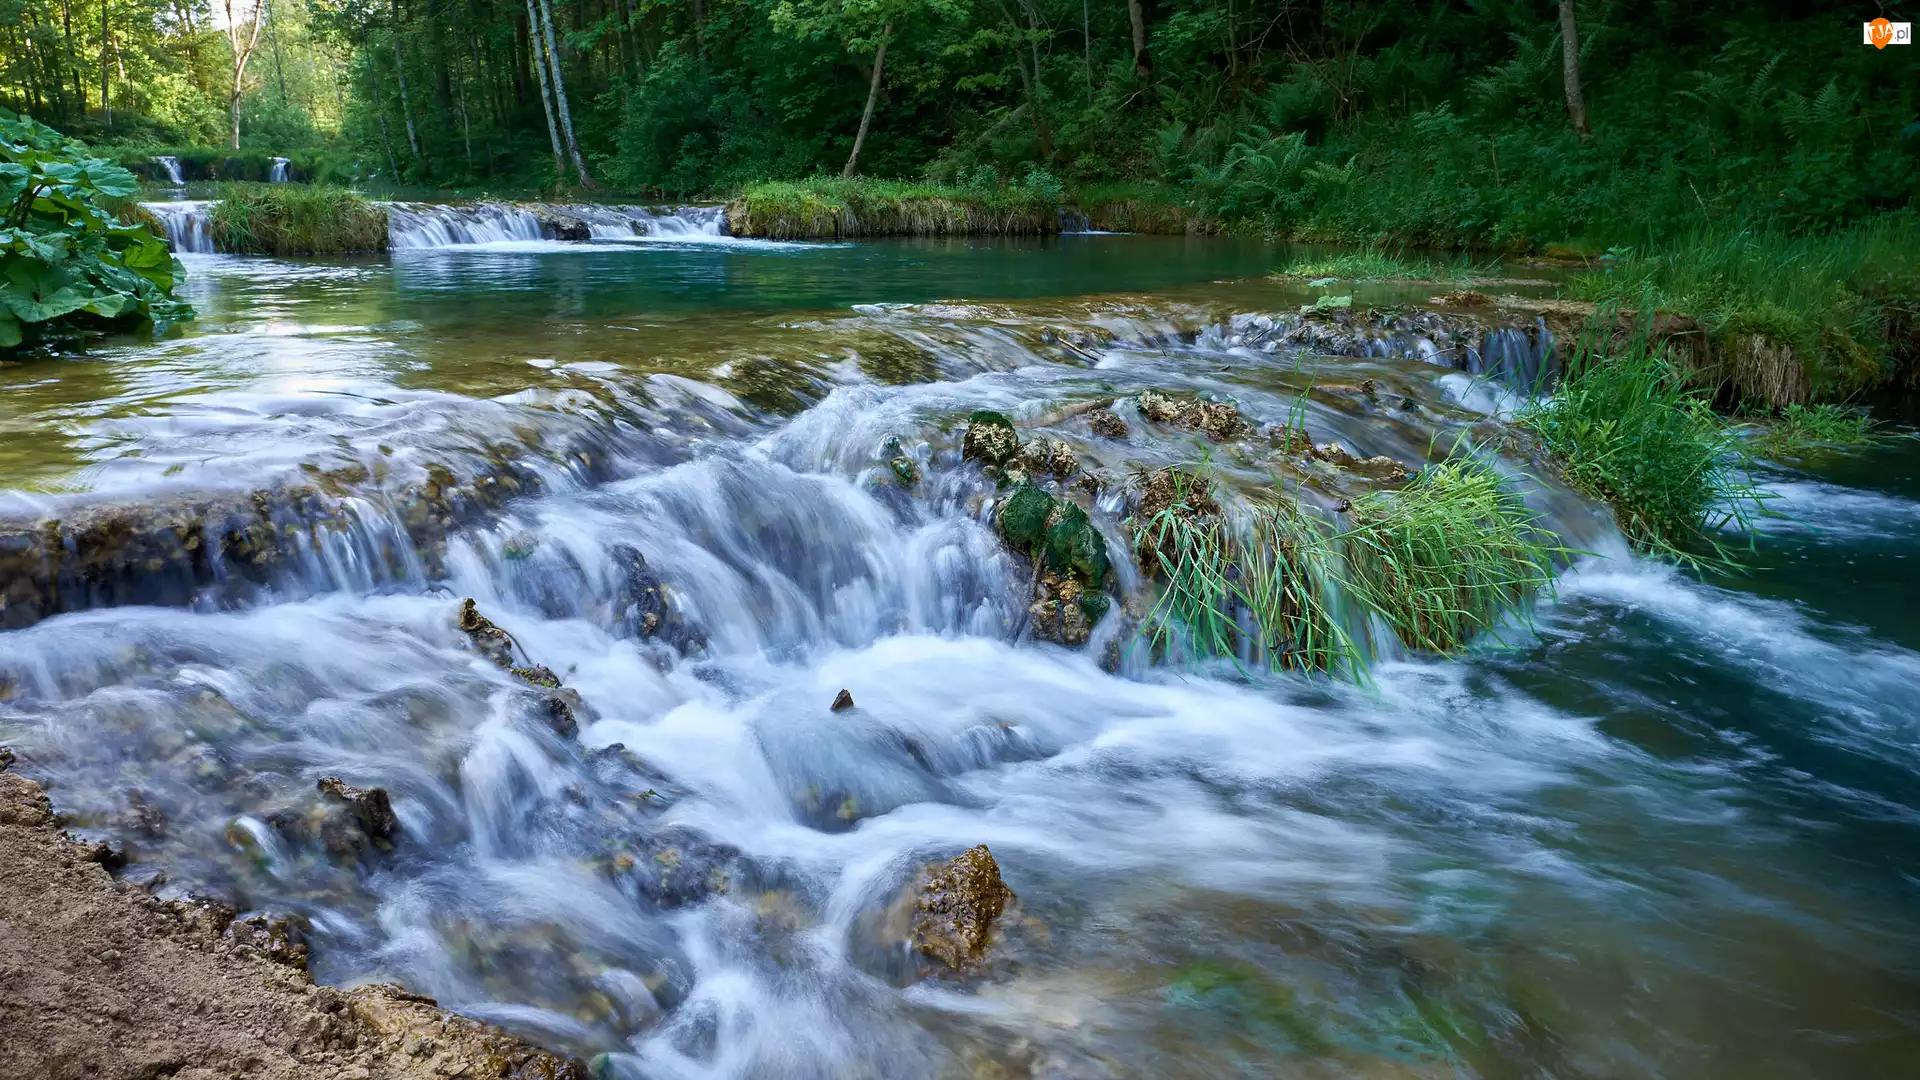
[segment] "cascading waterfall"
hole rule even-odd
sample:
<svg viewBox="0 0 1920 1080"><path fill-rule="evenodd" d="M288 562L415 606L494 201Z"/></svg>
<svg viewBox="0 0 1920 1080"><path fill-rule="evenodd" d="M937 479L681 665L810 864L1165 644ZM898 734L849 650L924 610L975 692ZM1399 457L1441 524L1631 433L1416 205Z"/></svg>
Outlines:
<svg viewBox="0 0 1920 1080"><path fill-rule="evenodd" d="M177 254L209 254L215 252L210 229L210 210L212 203L203 199L167 202L148 202L139 204L161 222L171 249Z"/></svg>
<svg viewBox="0 0 1920 1080"><path fill-rule="evenodd" d="M166 172L169 184L175 187L182 187L185 183L178 158L170 155L156 155L154 159Z"/></svg>
<svg viewBox="0 0 1920 1080"><path fill-rule="evenodd" d="M282 157L272 157L269 183L280 183L287 182L289 178L288 173L289 159Z"/></svg>
<svg viewBox="0 0 1920 1080"><path fill-rule="evenodd" d="M396 250L442 248L469 245L537 241L548 238L538 218L530 212L507 204L487 203L468 205L397 203L388 203L390 246Z"/></svg>
<svg viewBox="0 0 1920 1080"><path fill-rule="evenodd" d="M1532 390L1554 363L1544 327L1430 313L1234 314L1141 303L880 305L735 333L705 381L605 363L646 351L622 338L569 364L548 339L513 339L466 295L447 321L409 328L419 308L388 308L380 357L363 328L284 334L300 308L271 293L268 334L204 335L188 344L267 373L257 385L213 391L175 415L114 407L110 432L142 452L99 459L89 472L164 483L257 484L263 471L349 510L318 533L276 504L205 568L208 528L156 513L150 537L175 544L197 575L163 597L116 589L162 554L142 541L63 580L65 612L7 634L0 660L0 737L51 790L75 829L125 848L128 880L308 917L322 981L388 980L593 1060L596 1075L628 1080L1276 1075L1486 1076L1669 1073L1716 1080L1808 1067L1820 1075L1899 1075L1910 1036L1901 988L1911 921L1809 871L1868 859L1792 843L1795 824L1835 796L1794 775L1785 807L1760 797L1779 745L1703 732L1696 758L1663 726L1646 748L1599 725L1648 726L1703 684L1754 686L1733 711L1764 717L1818 702L1781 725L1845 747L1850 782L1877 761L1852 733L1902 743L1920 658L1890 643L1857 650L1790 600L1754 597L1634 561L1589 504L1544 478L1534 495L1570 545L1616 557L1575 571L1533 627L1580 677L1556 684L1522 641L1454 664L1394 662L1366 689L1242 670L1169 670L1137 647L1108 675L1102 646L1135 638L1119 603L1080 652L1034 641L1028 607L1034 569L994 531L1005 490L960 454L958 418L996 409L1076 454L1124 590L1138 584L1117 519L1132 471L1208 459L1226 488L1276 483L1270 443L1157 426L1127 400L1146 389L1232 400L1253 427L1301 421L1317 440L1417 464L1489 416L1459 380ZM920 866L988 843L1019 897L985 978L918 981L895 915ZM322 775L387 789L402 828L394 850L334 854L305 834ZM544 238L509 208L401 206L396 247ZM470 651L454 622L463 596L512 634L518 662L544 665L578 697L578 734L556 728L548 694ZM416 388L487 333L509 357L466 397ZM780 408L752 406L754 359L798 356ZM263 464L224 454L247 407L263 410L247 439L290 430ZM1859 1011L1862 1039L1805 1038L1830 998ZM54 516L118 544L130 535L96 509L67 501ZM1730 1065L1710 1042L1738 1021L1756 1046ZM1126 433L1100 433L1080 406L1112 398ZM1909 807L1892 794L1846 808L1882 822ZM705 230L709 218L634 213L630 236L668 219ZM1905 500L1875 508L1877 529L1916 518ZM510 480L523 486L462 510L457 498ZM325 393L287 400L285 386L311 373ZM432 555L395 561L427 532Z"/></svg>

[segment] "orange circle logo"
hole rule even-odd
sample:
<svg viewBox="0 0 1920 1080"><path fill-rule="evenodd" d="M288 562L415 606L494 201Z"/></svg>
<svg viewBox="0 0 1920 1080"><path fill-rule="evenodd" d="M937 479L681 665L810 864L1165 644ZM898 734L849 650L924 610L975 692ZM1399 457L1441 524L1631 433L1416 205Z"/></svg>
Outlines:
<svg viewBox="0 0 1920 1080"><path fill-rule="evenodd" d="M1892 42L1894 32L1892 23L1887 19L1883 17L1872 20L1867 26L1871 44L1877 49L1883 49Z"/></svg>

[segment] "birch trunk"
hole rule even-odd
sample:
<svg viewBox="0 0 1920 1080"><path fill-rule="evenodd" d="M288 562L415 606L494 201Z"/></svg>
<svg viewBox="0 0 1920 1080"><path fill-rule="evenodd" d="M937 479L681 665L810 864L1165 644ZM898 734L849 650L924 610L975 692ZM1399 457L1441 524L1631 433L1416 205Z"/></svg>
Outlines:
<svg viewBox="0 0 1920 1080"><path fill-rule="evenodd" d="M537 0L543 20L543 31L548 58L551 65L553 85L566 148L575 167L581 187L592 189L595 185L588 172L576 140L571 120L558 53L556 48L549 0Z"/></svg>
<svg viewBox="0 0 1920 1080"><path fill-rule="evenodd" d="M529 23L529 43L534 67L538 76L544 112L551 138L556 172L556 187L564 181L564 154L548 82L548 69L541 43L540 23L534 0L527 0Z"/></svg>
<svg viewBox="0 0 1920 1080"><path fill-rule="evenodd" d="M1563 74L1566 102L1572 126L1584 142L1591 134L1579 81L1577 26L1573 0L1559 0L1559 11L1563 43Z"/></svg>

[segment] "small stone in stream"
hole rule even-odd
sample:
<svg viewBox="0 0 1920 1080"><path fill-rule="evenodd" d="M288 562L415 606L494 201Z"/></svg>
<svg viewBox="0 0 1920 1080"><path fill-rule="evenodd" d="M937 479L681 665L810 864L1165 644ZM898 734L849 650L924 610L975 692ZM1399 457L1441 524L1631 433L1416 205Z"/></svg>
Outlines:
<svg viewBox="0 0 1920 1080"><path fill-rule="evenodd" d="M1120 416L1109 409L1093 410L1088 416L1093 434L1107 438L1125 438L1129 433L1128 426Z"/></svg>
<svg viewBox="0 0 1920 1080"><path fill-rule="evenodd" d="M303 971L308 970L307 919L297 915L271 915L259 912L236 918L228 924L222 936L234 945L254 949L270 960Z"/></svg>
<svg viewBox="0 0 1920 1080"><path fill-rule="evenodd" d="M1029 607L1034 636L1038 639L1069 647L1078 647L1086 642L1096 619L1089 618L1088 599L1081 584L1071 575L1049 572L1042 575L1035 588L1035 600ZM1102 601L1107 600L1103 595L1095 594Z"/></svg>
<svg viewBox="0 0 1920 1080"><path fill-rule="evenodd" d="M849 690L843 688L838 692L831 705L831 711L836 712L845 711L856 707Z"/></svg>
<svg viewBox="0 0 1920 1080"><path fill-rule="evenodd" d="M1019 453L1020 443L1012 422L1002 413L984 410L971 413L963 440L963 458L995 466L1004 465Z"/></svg>
<svg viewBox="0 0 1920 1080"><path fill-rule="evenodd" d="M398 830L398 821L392 809L388 793L383 788L359 788L348 785L338 777L325 777L318 781L317 788L325 796L345 803L362 831L382 850L389 849Z"/></svg>
<svg viewBox="0 0 1920 1080"><path fill-rule="evenodd" d="M1084 585L1096 589L1103 583L1108 567L1108 558L1104 539L1091 523L1085 511L1075 503L1063 502L1056 521L1048 528L1046 535L1047 559L1052 570L1073 574Z"/></svg>
<svg viewBox="0 0 1920 1080"><path fill-rule="evenodd" d="M514 561L523 560L530 557L538 547L538 538L532 533L524 530L514 534L504 542L502 550L505 558Z"/></svg>
<svg viewBox="0 0 1920 1080"><path fill-rule="evenodd" d="M963 973L979 965L990 946L992 926L1016 895L1002 880L997 862L985 845L979 845L948 862L927 867L920 874L911 931L912 942L919 952L945 966L950 972Z"/></svg>
<svg viewBox="0 0 1920 1080"><path fill-rule="evenodd" d="M1079 470L1078 457L1072 449L1062 442L1051 439L1036 439L1026 445L1020 458L1031 474L1050 473L1057 476L1069 477Z"/></svg>
<svg viewBox="0 0 1920 1080"><path fill-rule="evenodd" d="M4 770L12 766L16 760L16 756L11 750L4 747L0 747L0 770Z"/></svg>
<svg viewBox="0 0 1920 1080"><path fill-rule="evenodd" d="M917 464L912 458L905 455L898 455L889 459L888 466L895 477L904 487L912 487L918 484L921 478L920 470Z"/></svg>
<svg viewBox="0 0 1920 1080"><path fill-rule="evenodd" d="M1283 453L1291 455L1302 455L1311 454L1314 448L1309 433L1302 427L1276 424L1269 427L1267 433L1270 444Z"/></svg>
<svg viewBox="0 0 1920 1080"><path fill-rule="evenodd" d="M503 669L512 669L514 645L511 637L486 618L478 613L475 601L471 597L462 601L458 626L480 654Z"/></svg>
<svg viewBox="0 0 1920 1080"><path fill-rule="evenodd" d="M560 688L562 684L557 675L548 668L539 664L526 667L513 667L509 669L511 674L517 678L532 685L545 688Z"/></svg>

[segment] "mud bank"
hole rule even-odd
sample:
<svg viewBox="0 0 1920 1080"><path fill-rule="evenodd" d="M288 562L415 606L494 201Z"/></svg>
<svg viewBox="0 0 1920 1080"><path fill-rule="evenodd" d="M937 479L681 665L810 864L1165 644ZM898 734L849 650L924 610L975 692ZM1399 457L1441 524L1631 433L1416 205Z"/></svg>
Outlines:
<svg viewBox="0 0 1920 1080"><path fill-rule="evenodd" d="M106 846L82 844L61 832L43 790L26 778L0 771L0 1032L0 1074L8 1077L203 1080L240 1076L279 1080L409 1080L451 1076L521 1080L587 1080L588 1070L490 1026L440 1010L432 1001L384 984L342 990L315 985L305 970L305 951L277 920L239 917L218 905L160 899L114 879L104 865L113 858Z"/></svg>

